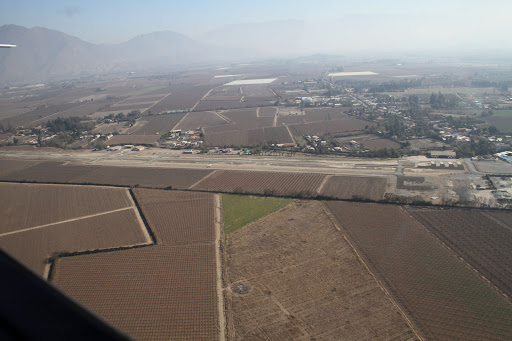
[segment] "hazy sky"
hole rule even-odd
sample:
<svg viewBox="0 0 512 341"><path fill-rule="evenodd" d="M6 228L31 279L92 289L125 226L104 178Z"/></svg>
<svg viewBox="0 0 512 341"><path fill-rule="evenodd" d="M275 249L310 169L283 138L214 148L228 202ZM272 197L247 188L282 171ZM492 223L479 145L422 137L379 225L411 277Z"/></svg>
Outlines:
<svg viewBox="0 0 512 341"><path fill-rule="evenodd" d="M59 30L93 43L113 43L125 41L139 34L162 30L173 30L196 38L208 31L230 24L253 23L282 20L298 20L307 22L319 32L326 32L326 37L333 37L333 33L350 30L350 26L358 28L344 41L354 43L364 38L378 42L386 37L392 42L407 43L408 39L425 40L433 44L437 41L459 43L484 42L488 37L492 41L512 42L512 0L434 0L428 1L394 0L362 0L358 1L336 0L315 1L307 0L262 0L254 1L232 0L223 1L199 0L164 1L157 0L135 1L123 0L0 0L0 24L15 24L27 27L40 26Z"/></svg>

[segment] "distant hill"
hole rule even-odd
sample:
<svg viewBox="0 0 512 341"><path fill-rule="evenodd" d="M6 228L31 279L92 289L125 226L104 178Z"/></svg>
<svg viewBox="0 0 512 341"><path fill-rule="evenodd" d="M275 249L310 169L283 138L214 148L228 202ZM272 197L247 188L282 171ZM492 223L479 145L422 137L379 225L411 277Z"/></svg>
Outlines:
<svg viewBox="0 0 512 341"><path fill-rule="evenodd" d="M40 27L28 28L15 25L5 25L0 27L0 43L16 44L17 48L0 50L0 84L14 84L24 82L44 82L48 80L57 78L93 75L109 72L159 69L175 65L222 60L229 60L234 54L225 53L223 49L195 41L179 33L168 31L157 32L138 36L122 44L99 45L86 42L80 39L61 32Z"/></svg>

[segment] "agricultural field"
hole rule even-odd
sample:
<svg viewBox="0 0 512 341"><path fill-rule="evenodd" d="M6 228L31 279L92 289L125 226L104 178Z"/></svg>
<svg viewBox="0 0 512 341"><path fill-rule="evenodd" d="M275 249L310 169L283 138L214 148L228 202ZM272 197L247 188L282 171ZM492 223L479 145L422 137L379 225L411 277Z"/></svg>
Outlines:
<svg viewBox="0 0 512 341"><path fill-rule="evenodd" d="M269 127L273 126L274 117L257 117L257 108L250 108L252 109L229 110L222 113L222 115L226 117L230 120L235 123L238 129L242 130L246 129L250 129L262 127Z"/></svg>
<svg viewBox="0 0 512 341"><path fill-rule="evenodd" d="M379 177L340 176L329 176L320 193L322 195L328 197L339 199L344 199L361 198L375 200L379 200L383 198L386 190L387 178Z"/></svg>
<svg viewBox="0 0 512 341"><path fill-rule="evenodd" d="M129 129L129 123L127 122L120 122L118 123L104 123L98 126L93 130L92 129L92 133L97 134L106 134L117 133L121 133L127 129L128 127Z"/></svg>
<svg viewBox="0 0 512 341"><path fill-rule="evenodd" d="M69 165L65 165L61 162L49 161L44 161L22 169L14 171L4 175L0 174L0 179L8 181L34 181L39 182L62 183L71 182L76 178L84 175L96 169L96 166Z"/></svg>
<svg viewBox="0 0 512 341"><path fill-rule="evenodd" d="M146 187L165 188L170 186L175 189L184 189L189 187L209 174L212 170L200 169L182 169L178 168L174 169L162 168L138 167L103 167L97 166L92 169L92 171L73 179L72 182L79 183L88 183L103 184L123 186L136 186L138 185ZM61 166L65 168L70 166Z"/></svg>
<svg viewBox="0 0 512 341"><path fill-rule="evenodd" d="M217 133L212 133L206 132L204 136L204 141L205 145L210 146L223 146L242 147L246 147L264 144L266 140L265 136L265 132L263 128L258 129L242 130L235 130L227 132ZM209 129L205 129L206 131Z"/></svg>
<svg viewBox="0 0 512 341"><path fill-rule="evenodd" d="M308 123L293 125L288 126L294 136L315 135L329 133L337 133L342 132L364 130L367 126L371 126L373 123L354 118L348 118L344 119L338 119L329 121Z"/></svg>
<svg viewBox="0 0 512 341"><path fill-rule="evenodd" d="M398 206L341 202L331 202L324 203L336 218L340 227L373 271L387 287L424 337L430 340L504 340L512 338L512 305L509 300L499 293L454 254L444 246L402 208Z"/></svg>
<svg viewBox="0 0 512 341"><path fill-rule="evenodd" d="M135 188L133 192L142 212L155 235L157 243L161 245L167 245L186 242L194 242L215 241L215 212L213 195L208 193L186 192L157 190L141 189Z"/></svg>
<svg viewBox="0 0 512 341"><path fill-rule="evenodd" d="M152 113L159 113L171 110L191 110L202 97L207 94L209 90L214 86L210 85L200 85L196 86L192 85L172 85L167 88L170 95L161 100L152 107L150 109Z"/></svg>
<svg viewBox="0 0 512 341"><path fill-rule="evenodd" d="M0 234L0 246L38 274L44 277L47 266L47 258L66 252L70 253L146 244L150 243L147 232L135 208L128 208L123 210L111 212L102 212L98 215L87 217L74 216L72 221L57 222L31 230L14 232L10 234ZM17 204L24 204L23 198L18 198ZM52 212L59 211L59 208L51 207Z"/></svg>
<svg viewBox="0 0 512 341"><path fill-rule="evenodd" d="M230 109L249 108L256 107L262 105L268 105L268 103L249 103L237 101L228 100L220 99L210 100L206 99L200 101L194 109L194 111L202 111L223 110Z"/></svg>
<svg viewBox="0 0 512 341"><path fill-rule="evenodd" d="M369 139L355 140L358 142L364 147L370 150L377 150L385 148L390 149L400 149L401 145L400 144L395 142L388 139L378 138L367 138Z"/></svg>
<svg viewBox="0 0 512 341"><path fill-rule="evenodd" d="M307 196L316 195L316 191L326 175L307 173L290 173L270 172L248 171L239 171L217 170L211 175L207 177L190 189L235 193L262 194L288 196L300 195Z"/></svg>
<svg viewBox="0 0 512 341"><path fill-rule="evenodd" d="M222 200L223 214L224 230L225 234L229 234L244 226L288 205L292 202L292 199L284 198L260 197L241 195L222 194Z"/></svg>
<svg viewBox="0 0 512 341"><path fill-rule="evenodd" d="M19 115L2 120L2 124L10 125L14 127L21 126L26 126L28 127L37 125L36 123L43 119L47 119L48 116L57 114L57 116L61 113L67 110L78 106L83 103L64 103L66 104L46 105L41 105L37 108Z"/></svg>
<svg viewBox="0 0 512 341"><path fill-rule="evenodd" d="M157 134L162 135L170 131L182 120L186 113L177 113L175 114L169 114L157 115L145 116L141 118L139 122L147 122L138 129L132 132L133 135L155 135Z"/></svg>
<svg viewBox="0 0 512 341"><path fill-rule="evenodd" d="M0 159L0 176L3 176L8 174L12 172L12 173L16 173L16 172L34 165L38 163L38 161L18 160Z"/></svg>
<svg viewBox="0 0 512 341"><path fill-rule="evenodd" d="M76 300L133 338L139 340L218 340L218 322L215 263L215 249L213 243L199 244L182 245L158 245L113 252L105 252L57 259L54 266L52 280L54 284Z"/></svg>
<svg viewBox="0 0 512 341"><path fill-rule="evenodd" d="M455 210L415 209L411 208L407 211L417 220L425 226L444 243L459 255L503 293L512 298L512 275L510 268L512 261L512 232L510 223L512 219L512 212L488 212L477 210Z"/></svg>
<svg viewBox="0 0 512 341"><path fill-rule="evenodd" d="M239 130L237 124L226 124L221 126L211 127L204 129L205 132L204 139L205 144L211 146L243 146L247 147L251 146L262 145L266 143L290 143L294 142L285 126L273 127L271 126L262 128Z"/></svg>
<svg viewBox="0 0 512 341"><path fill-rule="evenodd" d="M494 110L493 112L493 116L501 116L508 117L512 116L512 110Z"/></svg>
<svg viewBox="0 0 512 341"><path fill-rule="evenodd" d="M18 168L12 169L4 175L0 174L0 179L6 181L31 181L57 183L74 183L78 184L89 183L103 185L126 186L134 186L138 185L147 187L164 188L171 186L173 188L184 189L189 187L213 171L202 169L194 169L146 167L97 166L85 165L70 165L51 161L41 162L23 161L23 163L9 163L12 167L26 165L23 169ZM3 161L12 161L4 159L0 164L8 164Z"/></svg>
<svg viewBox="0 0 512 341"><path fill-rule="evenodd" d="M227 321L230 340L288 340L293 339L310 340L417 340L416 336L400 312L360 261L354 251L323 210L321 203L316 201L305 202L297 201L282 209L230 234L226 243L226 285Z"/></svg>
<svg viewBox="0 0 512 341"><path fill-rule="evenodd" d="M208 111L204 112L189 112L184 118L176 127L176 129L185 130L195 130L206 127L222 125L228 124L226 120L222 118L214 112Z"/></svg>
<svg viewBox="0 0 512 341"><path fill-rule="evenodd" d="M273 117L276 115L278 108L276 107L260 107L262 108L258 108L258 116L261 117Z"/></svg>
<svg viewBox="0 0 512 341"><path fill-rule="evenodd" d="M242 97L241 87L224 86L220 86L213 89L204 100L207 101L214 101L218 100L225 101L232 101L239 102Z"/></svg>
<svg viewBox="0 0 512 341"><path fill-rule="evenodd" d="M341 119L349 119L352 117L344 113L346 109L340 108L335 108L309 109L301 110L297 108L284 108L282 111L280 107L277 124L279 125L284 124L290 125L291 124L297 124L319 122L323 122Z"/></svg>
<svg viewBox="0 0 512 341"><path fill-rule="evenodd" d="M160 139L160 135L116 135L104 142L110 146L129 144L146 145L155 145Z"/></svg>
<svg viewBox="0 0 512 341"><path fill-rule="evenodd" d="M0 233L5 233L71 219L78 217L98 214L104 212L122 209L133 205L129 197L126 189L78 186L60 185L0 183L0 206L2 221Z"/></svg>

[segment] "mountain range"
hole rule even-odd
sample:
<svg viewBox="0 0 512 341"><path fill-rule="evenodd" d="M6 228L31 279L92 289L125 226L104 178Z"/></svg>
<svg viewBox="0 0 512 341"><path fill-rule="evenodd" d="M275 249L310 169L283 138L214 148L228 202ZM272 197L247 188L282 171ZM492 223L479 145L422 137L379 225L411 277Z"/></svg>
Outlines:
<svg viewBox="0 0 512 341"><path fill-rule="evenodd" d="M244 51L215 46L194 40L182 34L170 31L161 31L138 36L128 41L118 44L95 44L87 42L59 31L40 27L28 28L16 25L5 25L0 27L0 43L15 44L17 48L1 49L0 54L0 84L10 84L36 82L43 82L53 79L94 75L111 72L136 71L155 71L179 65L210 62L231 61L247 55Z"/></svg>

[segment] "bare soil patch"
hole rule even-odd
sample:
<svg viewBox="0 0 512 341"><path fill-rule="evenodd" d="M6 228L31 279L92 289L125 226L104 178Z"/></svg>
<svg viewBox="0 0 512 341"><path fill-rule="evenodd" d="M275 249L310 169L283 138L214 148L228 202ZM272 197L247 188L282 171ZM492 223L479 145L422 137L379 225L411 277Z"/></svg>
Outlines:
<svg viewBox="0 0 512 341"><path fill-rule="evenodd" d="M226 283L227 310L230 339L236 340L257 339L288 340L292 339L361 340L414 340L415 336L389 298L360 261L356 254L322 209L321 202L296 202L279 211L241 229L229 236L226 247L227 256Z"/></svg>

